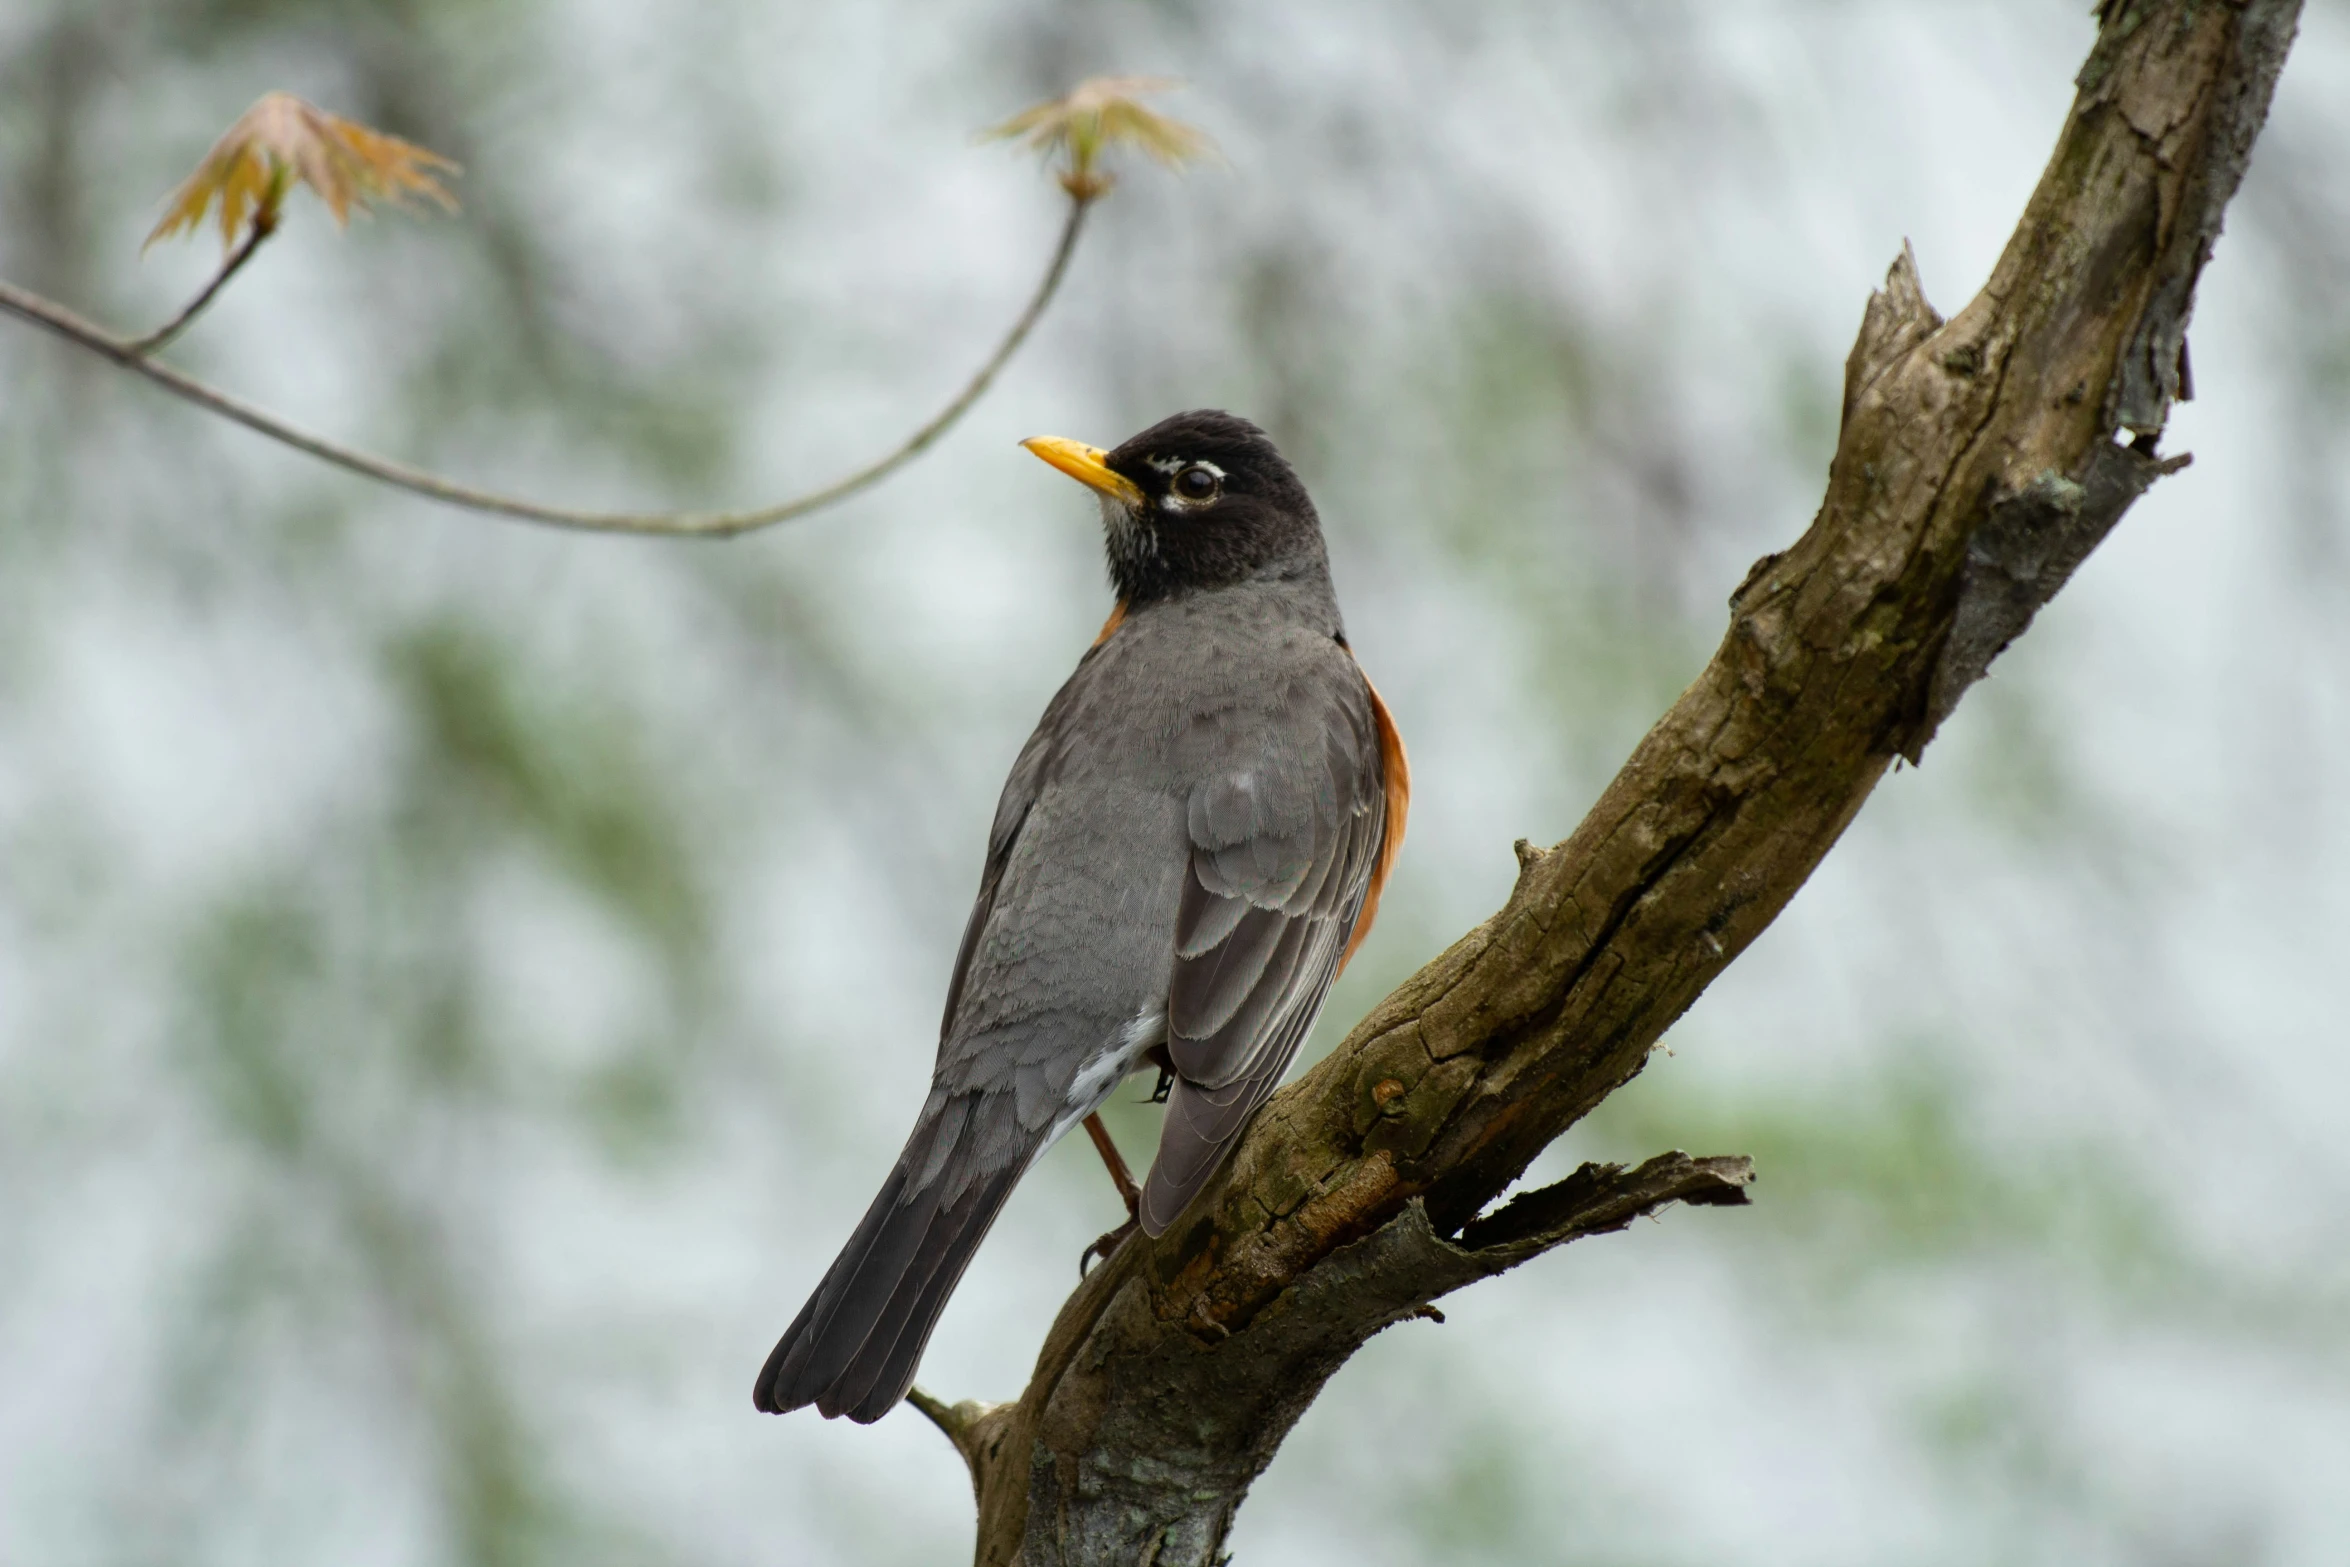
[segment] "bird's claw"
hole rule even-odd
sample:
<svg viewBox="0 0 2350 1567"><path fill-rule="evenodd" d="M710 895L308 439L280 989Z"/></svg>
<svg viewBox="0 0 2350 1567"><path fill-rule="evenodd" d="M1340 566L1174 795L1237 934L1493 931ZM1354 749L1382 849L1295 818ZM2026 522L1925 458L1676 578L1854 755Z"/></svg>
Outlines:
<svg viewBox="0 0 2350 1567"><path fill-rule="evenodd" d="M1080 1278L1084 1278L1097 1258L1106 1261L1122 1242L1139 1227L1137 1219L1131 1217L1125 1223L1100 1236L1085 1249L1080 1258Z"/></svg>

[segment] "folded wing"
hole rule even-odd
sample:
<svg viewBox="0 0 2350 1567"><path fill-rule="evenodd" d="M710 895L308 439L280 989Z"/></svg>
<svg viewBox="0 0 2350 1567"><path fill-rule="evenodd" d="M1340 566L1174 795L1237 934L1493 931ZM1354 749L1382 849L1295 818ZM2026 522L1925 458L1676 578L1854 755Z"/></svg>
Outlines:
<svg viewBox="0 0 2350 1567"><path fill-rule="evenodd" d="M1309 738L1295 756L1256 756L1200 785L1188 802L1189 871L1179 904L1176 953L1169 998L1167 1050L1175 1073L1159 1150L1143 1192L1140 1219L1146 1234L1160 1235L1214 1173L1254 1111L1270 1096L1311 1028L1344 957L1390 835L1386 773L1401 767L1400 746L1387 761L1391 731L1366 683L1337 692L1319 714L1319 746Z"/></svg>

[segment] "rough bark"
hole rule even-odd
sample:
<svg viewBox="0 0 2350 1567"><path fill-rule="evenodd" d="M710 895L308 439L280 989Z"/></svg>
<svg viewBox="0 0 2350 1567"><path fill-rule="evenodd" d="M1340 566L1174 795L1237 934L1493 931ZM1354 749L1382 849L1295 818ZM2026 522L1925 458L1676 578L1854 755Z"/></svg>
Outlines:
<svg viewBox="0 0 2350 1567"><path fill-rule="evenodd" d="M1597 1166L1477 1218L1552 1140L1638 1071L1662 1033L1776 915L1844 829L1895 756L1917 757L1967 689L2153 480L2184 463L2154 455L2172 400L2185 393L2185 331L2194 288L2258 132L2298 17L2295 0L2107 0L2072 112L2030 204L1984 291L1947 323L1927 305L1906 249L1869 305L1847 366L1843 425L1822 508L1797 544L1758 563L1732 596L1730 629L1712 661L1644 740L1574 835L1548 852L1520 846L1521 875L1505 907L1403 985L1259 1118L1227 1172L1157 1244L1131 1239L1076 1290L1051 1329L1028 1390L1010 1405L926 1405L970 1461L980 1507L979 1562L1213 1564L1245 1491L1326 1379L1367 1337L1450 1290L1669 1202L1742 1202L1746 1161L1665 1155L1633 1171Z"/></svg>

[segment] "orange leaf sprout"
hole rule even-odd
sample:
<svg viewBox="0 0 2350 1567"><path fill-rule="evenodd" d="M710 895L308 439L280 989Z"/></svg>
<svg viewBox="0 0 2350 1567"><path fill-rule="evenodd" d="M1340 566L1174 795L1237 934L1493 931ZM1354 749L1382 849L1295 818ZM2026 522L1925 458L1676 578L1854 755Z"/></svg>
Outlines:
<svg viewBox="0 0 2350 1567"><path fill-rule="evenodd" d="M331 114L287 92L265 94L231 125L172 197L168 211L145 243L198 228L216 198L224 250L233 248L249 224L263 233L275 227L283 199L294 183L310 186L342 227L354 209L363 212L381 200L404 206L413 196L428 199L450 212L458 205L434 174L459 172L459 165L420 146Z"/></svg>
<svg viewBox="0 0 2350 1567"><path fill-rule="evenodd" d="M1176 88L1180 83L1162 78L1125 76L1087 78L1064 97L1033 106L983 134L993 139L1015 139L1047 153L1064 152L1068 163L1059 173L1060 182L1073 198L1087 202L1107 192L1114 180L1095 167L1103 150L1121 144L1136 146L1166 166L1176 167L1214 153L1213 141L1195 127L1142 107L1139 97Z"/></svg>

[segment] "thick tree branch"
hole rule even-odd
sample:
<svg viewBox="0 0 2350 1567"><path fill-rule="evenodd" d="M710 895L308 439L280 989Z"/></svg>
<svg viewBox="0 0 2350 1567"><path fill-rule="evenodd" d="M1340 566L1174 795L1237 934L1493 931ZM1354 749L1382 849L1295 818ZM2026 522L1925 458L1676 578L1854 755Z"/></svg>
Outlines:
<svg viewBox="0 0 2350 1567"><path fill-rule="evenodd" d="M1731 627L1714 659L1644 740L1574 835L1548 853L1521 848L1521 876L1506 907L1399 988L1258 1119L1224 1177L1157 1243L1128 1240L1062 1308L1021 1399L973 1414L957 1444L974 1460L981 1563L1215 1562L1241 1497L1326 1378L1369 1335L1445 1291L1667 1201L1735 1200L1744 1162L1665 1156L1629 1173L1598 1168L1478 1218L1549 1142L1638 1071L1662 1033L1778 913L1848 824L1896 755L1917 756L1969 685L2169 463L2152 455L2172 399L2184 391L2184 335L2194 284L2244 167L2296 24L2295 0L2108 0L2071 115L2031 203L1984 291L1947 323L1927 306L1906 250L1869 306L1848 366L1843 426L1822 509L1796 545L1759 563L1731 598Z"/></svg>
<svg viewBox="0 0 2350 1567"><path fill-rule="evenodd" d="M548 505L464 484L318 436L149 357L201 309L259 244L260 230L188 309L161 333L127 341L41 295L0 280L0 308L157 384L174 395L349 472L451 505L569 529L682 537L724 538L806 516L874 485L917 457L953 426L984 393L1031 333L1058 290L1099 190L1071 192L1069 210L1048 267L1025 307L980 369L939 412L883 456L828 485L786 501L754 509L717 512L609 512Z"/></svg>

